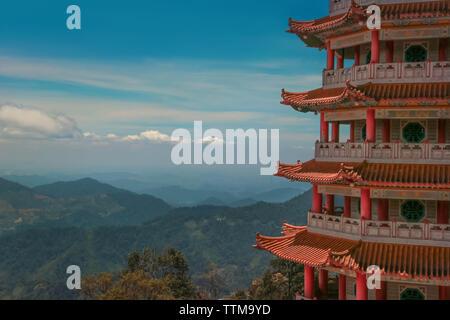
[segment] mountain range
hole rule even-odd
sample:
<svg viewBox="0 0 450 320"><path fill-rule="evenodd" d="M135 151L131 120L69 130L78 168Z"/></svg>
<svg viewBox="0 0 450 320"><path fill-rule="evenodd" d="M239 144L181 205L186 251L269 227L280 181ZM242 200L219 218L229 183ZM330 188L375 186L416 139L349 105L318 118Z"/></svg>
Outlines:
<svg viewBox="0 0 450 320"><path fill-rule="evenodd" d="M0 235L0 299L68 299L77 298L76 292L69 291L65 286L67 265L80 265L83 275L101 272L116 272L125 266L127 255L132 251L150 247L163 248L170 245L182 251L186 255L194 281L198 280L209 263L213 262L227 272L227 291L247 287L255 277L261 273L272 256L253 248L256 231L268 235L279 235L283 220L299 225L305 224L307 211L311 206L311 196L310 191L283 203L272 203L260 202L240 207L202 205L189 207L172 208L162 200L148 195L140 195L89 179L52 184L30 188L2 179L0 183L0 200L10 211L0 210L0 226L3 231Z"/></svg>

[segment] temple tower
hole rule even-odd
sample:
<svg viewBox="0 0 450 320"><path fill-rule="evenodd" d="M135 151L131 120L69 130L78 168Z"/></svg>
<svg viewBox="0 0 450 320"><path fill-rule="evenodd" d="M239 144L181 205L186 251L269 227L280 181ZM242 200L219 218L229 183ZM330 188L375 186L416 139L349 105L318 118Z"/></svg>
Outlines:
<svg viewBox="0 0 450 320"><path fill-rule="evenodd" d="M303 264L305 268L303 299L326 296L330 274L339 276L339 299L367 299L390 300L409 299L446 300L450 295L450 228L449 222L450 176L450 23L449 0L431 1L408 1L392 0L376 1L330 0L329 16L306 22L289 19L289 32L295 34L307 45L327 52L321 88L301 93L282 91L282 104L301 112L312 112L320 118L320 129L315 147L315 159L304 163L280 164L277 175L291 180L311 183L313 190L313 204L308 216L307 226L300 227L284 224L282 237L268 237L257 234L257 248L266 250L281 258ZM377 4L381 10L381 29L371 30L366 27L367 14L365 9L371 4ZM350 133L345 142L341 136L343 126L347 126ZM380 281L376 288L369 289L376 279L377 269ZM344 206L337 208L335 198L339 196Z"/></svg>

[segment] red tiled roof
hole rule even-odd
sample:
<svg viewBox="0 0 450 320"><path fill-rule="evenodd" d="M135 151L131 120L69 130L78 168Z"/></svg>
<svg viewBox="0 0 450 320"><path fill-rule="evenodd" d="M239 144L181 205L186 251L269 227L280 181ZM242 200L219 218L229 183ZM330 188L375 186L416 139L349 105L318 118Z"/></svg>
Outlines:
<svg viewBox="0 0 450 320"><path fill-rule="evenodd" d="M382 19L387 20L403 19L420 18L425 18L446 17L450 16L450 0L441 0L439 1L434 1L412 2L380 5Z"/></svg>
<svg viewBox="0 0 450 320"><path fill-rule="evenodd" d="M329 259L330 254L342 254L355 246L359 242L350 240L327 236L321 236L319 237L312 233L306 231L306 226L296 232L280 237L267 237L257 234L257 243L256 248L268 251L281 258L314 267L318 267L326 265Z"/></svg>
<svg viewBox="0 0 450 320"><path fill-rule="evenodd" d="M390 101L417 102L433 101L440 102L448 102L450 99L450 82L430 83L408 83L386 84L378 84L368 83L363 85L353 86L348 81L346 87L342 88L325 89L321 88L306 92L298 93L288 92L283 89L281 97L283 98L282 104L291 106L295 109L303 112L314 111L318 111L331 108L335 108L340 105L352 101L356 104L375 101L379 104L386 103Z"/></svg>
<svg viewBox="0 0 450 320"><path fill-rule="evenodd" d="M276 176L284 177L292 180L323 184L342 183L355 183L360 185L377 186L391 186L417 188L450 188L450 165L438 164L403 164L381 163L369 163L365 161L357 163L321 162L314 160L294 165L280 164Z"/></svg>
<svg viewBox="0 0 450 320"><path fill-rule="evenodd" d="M323 46L323 41L318 37L317 33L332 31L346 26L358 24L363 28L365 24L361 23L365 20L367 16L363 7L352 1L352 5L346 13L334 16L328 16L318 19L310 21L297 21L289 19L289 28L288 32L297 34L307 44L311 46ZM405 19L437 18L450 16L449 4L450 0L433 1L411 2L392 4L380 4L381 14L382 21Z"/></svg>
<svg viewBox="0 0 450 320"><path fill-rule="evenodd" d="M345 239L312 233L307 231L306 227L297 227L289 226L290 230L297 229L297 231L281 237L267 237L257 234L255 247L272 253L280 258L314 267L334 266L356 271L365 272L368 266L375 265L380 267L383 275L419 279L450 280L450 247L440 247L385 243L364 242Z"/></svg>
<svg viewBox="0 0 450 320"><path fill-rule="evenodd" d="M437 279L441 280L450 278L450 247L440 247L385 243L362 242L359 246L350 249L348 254L331 256L330 263L334 265L357 271L367 270L368 266L375 265L380 267L382 274L389 276L395 276L418 279Z"/></svg>
<svg viewBox="0 0 450 320"><path fill-rule="evenodd" d="M291 33L302 34L327 31L344 25L362 21L367 17L362 7L358 5L352 1L352 5L346 13L334 16L328 16L314 20L308 21L296 21L289 18L289 25L290 29L287 31Z"/></svg>

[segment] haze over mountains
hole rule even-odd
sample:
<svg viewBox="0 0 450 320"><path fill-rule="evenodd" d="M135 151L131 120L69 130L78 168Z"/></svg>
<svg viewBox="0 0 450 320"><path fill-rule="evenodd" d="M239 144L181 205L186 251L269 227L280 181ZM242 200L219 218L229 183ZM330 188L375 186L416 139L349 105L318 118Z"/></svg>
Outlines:
<svg viewBox="0 0 450 320"><path fill-rule="evenodd" d="M262 272L272 256L253 248L256 233L279 236L283 220L300 225L306 223L306 214L311 205L310 191L283 203L273 203L259 202L241 207L203 205L199 206L174 208L162 200L151 195L141 195L87 178L75 181L54 183L31 188L0 178L0 251L2 255L0 262L0 299L44 299L77 298L76 294L67 290L65 286L66 277L65 270L68 265L77 264L85 275L104 271L115 272L123 268L128 254L132 251L154 246L160 249L170 245L184 252L188 259L194 281L199 278L208 264L214 262L226 271L228 276L227 287L228 291L248 286L254 277ZM282 196L289 190L280 190ZM212 198L206 201L216 201Z"/></svg>
<svg viewBox="0 0 450 320"><path fill-rule="evenodd" d="M93 175L95 179L111 186L140 194L149 194L162 200L175 207L199 205L203 204L237 206L252 204L261 201L277 203L286 201L306 191L310 186L304 183L291 183L287 180L274 177L258 177L248 180L242 177L242 184L237 187L235 183L240 180L235 178L229 181L221 175L217 175L217 182L211 183L207 178L197 179L203 182L191 183L184 180L174 181L170 178L166 181L157 176L153 177L142 176L126 173L97 173ZM35 175L3 175L5 179L16 182L28 187L41 189L44 185L64 182L83 181L84 177L80 178L79 175L45 175L41 176ZM172 182L175 184L165 185Z"/></svg>

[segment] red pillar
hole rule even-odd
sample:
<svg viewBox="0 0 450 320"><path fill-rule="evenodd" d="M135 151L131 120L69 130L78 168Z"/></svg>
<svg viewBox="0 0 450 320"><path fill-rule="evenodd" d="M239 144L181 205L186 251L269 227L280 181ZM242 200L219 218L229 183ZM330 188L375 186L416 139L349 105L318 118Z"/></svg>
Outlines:
<svg viewBox="0 0 450 320"><path fill-rule="evenodd" d="M358 45L359 46L355 46L354 51L354 64L355 66L359 66L360 64L360 46Z"/></svg>
<svg viewBox="0 0 450 320"><path fill-rule="evenodd" d="M339 300L346 300L346 276L342 274L339 274Z"/></svg>
<svg viewBox="0 0 450 320"><path fill-rule="evenodd" d="M371 220L371 204L370 189L366 188L362 188L364 189L361 189L361 217L367 220Z"/></svg>
<svg viewBox="0 0 450 320"><path fill-rule="evenodd" d="M320 115L321 117L321 125L320 123L321 129L321 142L323 143L327 143L329 140L329 126L327 121L325 121L325 113L322 111Z"/></svg>
<svg viewBox="0 0 450 320"><path fill-rule="evenodd" d="M334 211L334 195L328 194L326 196L326 208L327 214L332 214Z"/></svg>
<svg viewBox="0 0 450 320"><path fill-rule="evenodd" d="M446 119L439 119L438 122L438 143L442 143L442 144L446 143Z"/></svg>
<svg viewBox="0 0 450 320"><path fill-rule="evenodd" d="M356 300L368 300L368 292L367 285L366 274L358 272L356 275Z"/></svg>
<svg viewBox="0 0 450 320"><path fill-rule="evenodd" d="M345 196L344 199L344 214L343 216L348 218L351 217L351 197L349 196Z"/></svg>
<svg viewBox="0 0 450 320"><path fill-rule="evenodd" d="M351 121L350 124L350 142L353 143L354 143L355 139L355 121Z"/></svg>
<svg viewBox="0 0 450 320"><path fill-rule="evenodd" d="M372 34L371 51L371 62L375 63L379 63L379 30L372 30Z"/></svg>
<svg viewBox="0 0 450 320"><path fill-rule="evenodd" d="M306 265L304 265L304 294L305 298L309 299L313 299L314 297L314 268Z"/></svg>
<svg viewBox="0 0 450 320"><path fill-rule="evenodd" d="M389 217L388 219L389 213L388 214L389 209L389 200L387 199L379 199L378 202L378 220L381 221L388 221Z"/></svg>
<svg viewBox="0 0 450 320"><path fill-rule="evenodd" d="M319 286L320 296L323 297L327 297L328 295L328 271L324 269L320 269L319 272Z"/></svg>
<svg viewBox="0 0 450 320"><path fill-rule="evenodd" d="M392 41L386 41L386 53L385 60L386 58L386 63L393 63L394 57L394 42Z"/></svg>
<svg viewBox="0 0 450 320"><path fill-rule="evenodd" d="M375 122L375 110L373 109L369 109L367 110L366 127L366 141L371 143L375 142L376 133Z"/></svg>
<svg viewBox="0 0 450 320"><path fill-rule="evenodd" d="M337 69L340 69L344 68L344 57L342 56L337 55Z"/></svg>
<svg viewBox="0 0 450 320"><path fill-rule="evenodd" d="M448 39L446 38L441 38L439 41L439 61L445 61L448 59L446 58L447 52L447 43Z"/></svg>
<svg viewBox="0 0 450 320"><path fill-rule="evenodd" d="M447 288L449 287L443 286L439 286L439 300L447 300Z"/></svg>
<svg viewBox="0 0 450 320"><path fill-rule="evenodd" d="M381 285L380 289L376 289L376 300L386 300L387 298L387 282L385 281L381 281Z"/></svg>
<svg viewBox="0 0 450 320"><path fill-rule="evenodd" d="M332 142L337 143L339 142L339 122L332 122Z"/></svg>
<svg viewBox="0 0 450 320"><path fill-rule="evenodd" d="M331 49L331 43L329 40L327 43L327 70L332 70L334 69L335 51Z"/></svg>
<svg viewBox="0 0 450 320"><path fill-rule="evenodd" d="M382 140L383 143L389 143L390 141L390 120L388 119L384 119L383 122Z"/></svg>
<svg viewBox="0 0 450 320"><path fill-rule="evenodd" d="M313 206L312 211L316 213L321 213L322 211L322 194L318 192L318 186L319 185L315 184L313 186Z"/></svg>
<svg viewBox="0 0 450 320"><path fill-rule="evenodd" d="M448 224L449 222L448 206L448 202L446 201L438 201L437 208L437 224Z"/></svg>

